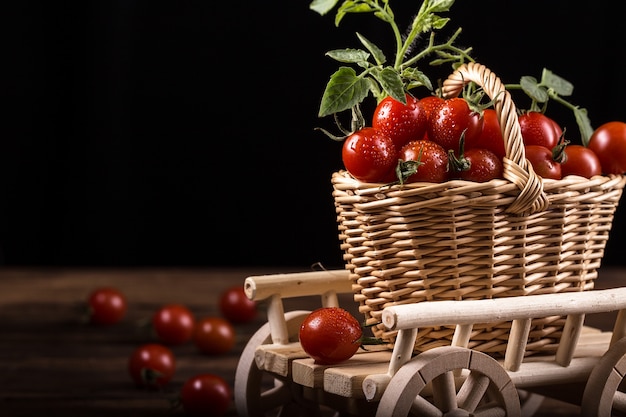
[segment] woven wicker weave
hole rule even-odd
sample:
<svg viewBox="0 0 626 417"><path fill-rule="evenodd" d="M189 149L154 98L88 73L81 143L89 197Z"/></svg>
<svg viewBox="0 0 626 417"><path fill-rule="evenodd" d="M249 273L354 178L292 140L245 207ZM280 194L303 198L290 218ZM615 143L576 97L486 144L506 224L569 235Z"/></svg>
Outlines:
<svg viewBox="0 0 626 417"><path fill-rule="evenodd" d="M474 81L494 100L505 140L504 179L480 183L457 180L439 184L421 183L389 186L359 182L344 171L335 172L332 177L334 199L338 217L339 235L346 265L353 283L354 298L376 336L387 340L392 347L396 333L386 331L380 323L382 309L390 305L445 300L464 300L589 290L594 286L616 209L626 182L625 176L597 176L591 179L569 176L561 180L543 180L535 174L525 157L515 105L498 77L483 65L471 63L457 69L443 84L444 97L457 96L467 82ZM477 350L496 355L504 354L511 322L495 322L474 326L469 346ZM549 317L532 321L527 353L553 352L559 340L564 322L564 317ZM415 346L415 353L451 343L454 327L420 328Z"/></svg>

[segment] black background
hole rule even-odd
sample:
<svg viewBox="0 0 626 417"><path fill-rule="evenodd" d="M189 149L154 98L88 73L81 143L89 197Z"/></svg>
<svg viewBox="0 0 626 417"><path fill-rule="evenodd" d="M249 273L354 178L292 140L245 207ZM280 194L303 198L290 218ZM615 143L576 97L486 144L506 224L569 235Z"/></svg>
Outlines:
<svg viewBox="0 0 626 417"><path fill-rule="evenodd" d="M370 15L348 15L338 28L334 26L334 11L323 17L310 10L306 0L228 2L196 1L105 1L51 2L26 0L2 5L3 55L2 99L3 107L0 137L0 259L5 265L174 266L280 265L306 267L319 261L328 267L341 266L330 181L332 171L341 168L340 145L313 130L317 126L333 129L332 120L317 118L318 103L329 76L338 66L323 54L330 49L360 46L354 34L357 30L392 55L390 29ZM539 77L544 66L572 82L576 88L570 101L588 109L594 128L609 120L625 120L626 39L623 35L623 14L608 0L585 3L565 1L457 1L452 8L448 33L462 26L461 45L474 47L474 57L497 73L505 83L516 83L523 74ZM623 264L618 249L623 241L626 216L622 206L618 210L603 264ZM406 28L421 2L396 0L391 2L402 30ZM573 141L577 130L570 113L554 104L551 115L567 128ZM433 76L445 76L450 69L432 69Z"/></svg>

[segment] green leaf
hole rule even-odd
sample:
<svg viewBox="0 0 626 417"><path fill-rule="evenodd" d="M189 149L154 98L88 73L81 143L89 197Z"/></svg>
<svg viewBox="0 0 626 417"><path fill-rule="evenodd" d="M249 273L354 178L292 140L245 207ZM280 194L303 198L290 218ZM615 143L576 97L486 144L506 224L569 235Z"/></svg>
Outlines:
<svg viewBox="0 0 626 417"><path fill-rule="evenodd" d="M326 55L337 61L345 63L356 63L365 62L369 59L370 55L368 52L358 49L345 48L347 49L327 51Z"/></svg>
<svg viewBox="0 0 626 417"><path fill-rule="evenodd" d="M401 77L395 69L391 67L385 67L377 74L375 76L386 93L401 103L406 104L406 96L403 83Z"/></svg>
<svg viewBox="0 0 626 417"><path fill-rule="evenodd" d="M573 109L573 110L576 121L578 125L581 136L581 141L584 146L587 146L590 138L594 130L591 125L586 109L577 107Z"/></svg>
<svg viewBox="0 0 626 417"><path fill-rule="evenodd" d="M545 103L550 98L545 88L539 85L536 78L529 76L523 76L520 80L520 85L523 91L532 99L536 101L541 103Z"/></svg>
<svg viewBox="0 0 626 417"><path fill-rule="evenodd" d="M444 18L434 15L432 19L430 21L430 25L432 29L442 29L450 20L450 18Z"/></svg>
<svg viewBox="0 0 626 417"><path fill-rule="evenodd" d="M324 15L334 8L339 1L340 0L314 0L310 3L309 8L314 11L321 15Z"/></svg>
<svg viewBox="0 0 626 417"><path fill-rule="evenodd" d="M415 88L413 87L423 86L427 87L431 91L433 91L433 86L431 80L421 71L416 68L410 67L402 70L402 77L407 80L409 80L409 88Z"/></svg>
<svg viewBox="0 0 626 417"><path fill-rule="evenodd" d="M364 46L370 51L375 60L378 65L383 65L386 61L386 57L381 49L371 42L366 38L357 32L356 34L359 39Z"/></svg>
<svg viewBox="0 0 626 417"><path fill-rule="evenodd" d="M432 12L445 12L449 11L452 6L453 5L455 0L434 0L430 1L426 0L425 2L429 4L430 10Z"/></svg>
<svg viewBox="0 0 626 417"><path fill-rule="evenodd" d="M554 90L558 94L562 96L568 96L572 95L574 87L573 84L561 77L555 74L548 69L544 68L542 74L541 84L545 86Z"/></svg>
<svg viewBox="0 0 626 417"><path fill-rule="evenodd" d="M375 10L368 4L357 1L345 0L343 4L339 8L336 15L335 20L335 25L339 26L340 22L346 14L351 13L367 13L372 12Z"/></svg>
<svg viewBox="0 0 626 417"><path fill-rule="evenodd" d="M319 111L318 116L322 117L340 112L349 109L363 101L369 92L369 81L363 78L357 76L355 71L351 68L347 67L340 67L331 77L327 85L323 94Z"/></svg>

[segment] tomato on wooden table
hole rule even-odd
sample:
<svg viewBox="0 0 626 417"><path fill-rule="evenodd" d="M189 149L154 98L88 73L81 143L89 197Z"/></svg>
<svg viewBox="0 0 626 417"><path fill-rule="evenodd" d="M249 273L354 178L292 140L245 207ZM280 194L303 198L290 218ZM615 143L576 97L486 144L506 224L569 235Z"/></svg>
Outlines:
<svg viewBox="0 0 626 417"><path fill-rule="evenodd" d="M236 334L234 327L229 321L221 317L208 316L201 319L197 322L194 332L193 341L200 352L211 355L216 355L225 353L229 351L234 347Z"/></svg>
<svg viewBox="0 0 626 417"><path fill-rule="evenodd" d="M194 315L186 306L178 304L168 304L158 309L154 314L152 318L152 326L159 340L164 343L170 345L178 345L190 341L193 335L195 324L195 319Z"/></svg>
<svg viewBox="0 0 626 417"><path fill-rule="evenodd" d="M219 306L221 313L226 319L235 324L242 323L246 323L254 320L258 312L256 301L249 299L246 294L243 286L236 286L229 288L222 293L219 300Z"/></svg>
<svg viewBox="0 0 626 417"><path fill-rule="evenodd" d="M318 363L330 365L339 363L347 360L354 355L362 343L362 329L360 323L347 311L339 307L324 307L311 312L302 323L299 332L299 338L302 349Z"/></svg>
<svg viewBox="0 0 626 417"><path fill-rule="evenodd" d="M125 295L118 289L110 287L102 287L92 291L88 298L88 313L90 322L99 325L111 325L120 322L125 316L127 309L127 301Z"/></svg>
<svg viewBox="0 0 626 417"><path fill-rule="evenodd" d="M130 376L137 386L154 389L165 386L172 378L175 372L175 358L173 352L167 347L160 344L151 343L142 345L136 348L129 357L127 366Z"/></svg>
<svg viewBox="0 0 626 417"><path fill-rule="evenodd" d="M405 144L411 140L422 139L425 133L427 125L427 117L425 111L418 104L419 100L409 94L406 94L406 104L401 103L392 97L388 96L382 100L377 106L374 111L372 119L372 127L378 130L391 138L397 149L401 148Z"/></svg>
<svg viewBox="0 0 626 417"><path fill-rule="evenodd" d="M193 376L186 380L180 391L180 401L186 414L192 417L203 417L208 416L219 417L225 415L232 401L232 390L229 384L221 377L217 375L208 373Z"/></svg>
<svg viewBox="0 0 626 417"><path fill-rule="evenodd" d="M569 175L576 175L588 178L602 174L601 162L595 152L589 148L578 144L571 144L564 147L565 159L561 164L561 171L562 177Z"/></svg>
<svg viewBox="0 0 626 417"><path fill-rule="evenodd" d="M371 127L365 127L349 135L345 140L342 149L342 160L345 168L352 176L361 181L366 182L378 182L387 183L392 182L396 179L395 172L395 168L397 164L397 150L391 138L378 130Z"/></svg>
<svg viewBox="0 0 626 417"><path fill-rule="evenodd" d="M603 174L622 174L626 172L626 123L619 121L610 121L596 128L590 137L588 147L595 152L601 163Z"/></svg>

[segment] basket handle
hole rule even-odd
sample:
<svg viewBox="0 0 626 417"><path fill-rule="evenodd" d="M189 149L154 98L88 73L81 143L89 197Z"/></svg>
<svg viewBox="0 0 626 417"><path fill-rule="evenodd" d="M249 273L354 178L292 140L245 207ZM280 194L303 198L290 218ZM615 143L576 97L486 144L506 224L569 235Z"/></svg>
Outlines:
<svg viewBox="0 0 626 417"><path fill-rule="evenodd" d="M532 166L525 157L524 147L516 108L510 95L499 78L490 70L481 64L470 62L460 66L443 82L442 93L444 98L458 97L466 83L473 82L482 87L485 92L494 102L494 106L500 125L504 141L506 155L503 159L503 177L518 187L520 192L516 199L505 211L517 214L527 212L533 213L547 209L549 202L547 196L544 192L542 178L534 172Z"/></svg>

